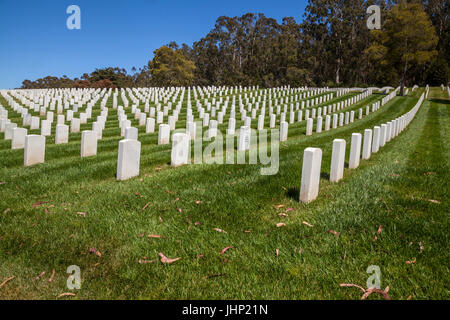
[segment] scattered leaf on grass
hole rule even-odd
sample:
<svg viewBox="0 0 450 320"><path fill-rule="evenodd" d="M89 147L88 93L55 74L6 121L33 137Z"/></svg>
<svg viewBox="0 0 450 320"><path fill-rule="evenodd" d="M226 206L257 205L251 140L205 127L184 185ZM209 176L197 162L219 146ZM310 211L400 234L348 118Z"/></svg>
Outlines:
<svg viewBox="0 0 450 320"><path fill-rule="evenodd" d="M33 204L33 208L37 208L36 207L46 203L47 202L42 201L38 201L34 203Z"/></svg>
<svg viewBox="0 0 450 320"><path fill-rule="evenodd" d="M102 256L102 254L94 248L90 248L89 252L93 253L100 257Z"/></svg>
<svg viewBox="0 0 450 320"><path fill-rule="evenodd" d="M76 214L81 216L86 217L86 213L84 212L77 212Z"/></svg>
<svg viewBox="0 0 450 320"><path fill-rule="evenodd" d="M358 288L364 292L367 291L364 288L356 284L350 284L342 283L341 282L340 287L354 287Z"/></svg>
<svg viewBox="0 0 450 320"><path fill-rule="evenodd" d="M201 222L198 222L198 221L193 224L195 225L198 226L196 225L201 225Z"/></svg>
<svg viewBox="0 0 450 320"><path fill-rule="evenodd" d="M288 208L286 211L286 213L290 212L294 210L294 208Z"/></svg>
<svg viewBox="0 0 450 320"><path fill-rule="evenodd" d="M167 257L162 253L161 252L158 254L161 259L161 262L164 264L170 264L179 260L181 258L169 258Z"/></svg>
<svg viewBox="0 0 450 320"><path fill-rule="evenodd" d="M163 238L163 236L156 234L150 234L149 233L148 238Z"/></svg>
<svg viewBox="0 0 450 320"><path fill-rule="evenodd" d="M212 229L218 232L226 233L227 232L219 228L214 228Z"/></svg>
<svg viewBox="0 0 450 320"><path fill-rule="evenodd" d="M381 234L383 227L381 224L378 228L377 233L380 234Z"/></svg>
<svg viewBox="0 0 450 320"><path fill-rule="evenodd" d="M7 283L15 278L15 276L12 276L6 279L0 284L0 288L1 288L7 284L5 283Z"/></svg>
<svg viewBox="0 0 450 320"><path fill-rule="evenodd" d="M277 257L278 255L279 257L279 251L278 247L275 251Z"/></svg>
<svg viewBox="0 0 450 320"><path fill-rule="evenodd" d="M420 253L422 253L424 249L424 247L422 243L422 242L417 243L419 244Z"/></svg>
<svg viewBox="0 0 450 320"><path fill-rule="evenodd" d="M147 264L152 263L155 261L151 260L140 259L138 262L140 264Z"/></svg>
<svg viewBox="0 0 450 320"><path fill-rule="evenodd" d="M9 208L8 208L4 210L3 213L4 214L8 213L8 212L12 210Z"/></svg>
<svg viewBox="0 0 450 320"><path fill-rule="evenodd" d="M416 258L414 258L414 259L410 261L406 261L406 264L412 264L416 263Z"/></svg>
<svg viewBox="0 0 450 320"><path fill-rule="evenodd" d="M0 184L1 185L6 184L6 182L1 181Z"/></svg>
<svg viewBox="0 0 450 320"><path fill-rule="evenodd" d="M429 199L428 200L428 201L436 204L440 204L441 202L437 200Z"/></svg>
<svg viewBox="0 0 450 320"><path fill-rule="evenodd" d="M220 254L223 255L228 249L233 248L232 246L228 246L224 248L223 248Z"/></svg>
<svg viewBox="0 0 450 320"><path fill-rule="evenodd" d="M368 288L361 298L361 300L365 300L371 294L375 292L376 293L380 293L378 294L382 295L385 300L391 300L391 299L387 292L384 291L379 289L373 288L369 289Z"/></svg>
<svg viewBox="0 0 450 320"><path fill-rule="evenodd" d="M201 204L203 201L198 200L194 202L197 204Z"/></svg>
<svg viewBox="0 0 450 320"><path fill-rule="evenodd" d="M287 225L284 223L277 223L276 226L278 228L285 226Z"/></svg>
<svg viewBox="0 0 450 320"><path fill-rule="evenodd" d="M313 227L313 225L305 221L304 221L301 223L309 227Z"/></svg>
<svg viewBox="0 0 450 320"><path fill-rule="evenodd" d="M329 230L328 232L335 235L339 235L341 233L333 230Z"/></svg>
<svg viewBox="0 0 450 320"><path fill-rule="evenodd" d="M288 215L284 213L281 213L277 215L281 217L287 217L285 218L290 217Z"/></svg>
<svg viewBox="0 0 450 320"><path fill-rule="evenodd" d="M284 205L282 204L278 205L275 207L278 209L284 207Z"/></svg>
<svg viewBox="0 0 450 320"><path fill-rule="evenodd" d="M75 294L73 293L63 293L58 296L56 297L59 298L67 296L75 296Z"/></svg>
<svg viewBox="0 0 450 320"><path fill-rule="evenodd" d="M182 209L181 208L177 208L177 210L180 214L182 211Z"/></svg>
<svg viewBox="0 0 450 320"><path fill-rule="evenodd" d="M53 268L52 273L48 281L48 282L52 282L54 278L55 274L55 268L54 270Z"/></svg>
<svg viewBox="0 0 450 320"><path fill-rule="evenodd" d="M150 202L146 203L144 207L141 209L144 210L150 205Z"/></svg>
<svg viewBox="0 0 450 320"><path fill-rule="evenodd" d="M42 271L36 278L36 280L39 280L44 274L45 276L46 271Z"/></svg>

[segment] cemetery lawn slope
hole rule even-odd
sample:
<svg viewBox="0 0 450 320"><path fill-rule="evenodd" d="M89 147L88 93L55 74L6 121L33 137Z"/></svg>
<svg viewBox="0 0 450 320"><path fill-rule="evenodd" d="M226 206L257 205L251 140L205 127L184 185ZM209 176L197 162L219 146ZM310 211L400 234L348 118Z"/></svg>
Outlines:
<svg viewBox="0 0 450 320"><path fill-rule="evenodd" d="M345 169L344 179L335 185L328 182L332 140L338 138L347 140L347 162L351 134L394 119L412 108L423 90L418 90L407 97L397 97L379 111L354 123L332 131L307 137L303 135L291 136L280 148L280 169L276 176L260 176L260 165L195 165L172 168L167 166L163 147L155 150L150 159L143 159L141 177L118 183L110 173L117 160L117 139L100 146L97 158L79 159L79 143L55 149L48 163L28 168L18 165L23 159L19 153L0 149L0 284L10 278L0 289L0 299L54 299L66 291L75 294L61 299L360 299L363 293L355 287L339 287L343 283L351 283L366 287L368 265L380 266L382 288L389 286L391 299L449 299L449 166L449 101L439 89L432 89L415 118L403 132L355 170ZM307 205L298 202L303 150L307 147L318 147L323 149L322 175L319 199ZM69 265L80 266L82 283L80 290L69 290L66 286ZM162 264L158 253L178 260L169 264ZM368 299L382 299L374 293Z"/></svg>

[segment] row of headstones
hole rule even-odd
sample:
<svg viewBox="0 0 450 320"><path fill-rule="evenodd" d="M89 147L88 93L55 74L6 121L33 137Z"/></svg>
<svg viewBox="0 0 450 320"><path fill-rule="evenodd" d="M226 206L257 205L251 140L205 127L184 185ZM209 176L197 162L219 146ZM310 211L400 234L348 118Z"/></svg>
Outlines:
<svg viewBox="0 0 450 320"><path fill-rule="evenodd" d="M163 117L169 110L165 107L164 112L158 110L156 120L153 118L155 114L155 108L150 108L150 117L147 118L146 114L141 112L134 105L132 111L135 113L135 119L139 119L139 126L146 125L146 133L153 133L155 130L155 123L160 124L158 134L158 144L168 144L170 139L170 131L174 130L178 115L178 108L175 110L173 115L168 118L168 124L163 124ZM209 126L209 138L216 137L218 124L222 124L223 118L219 112L218 120L209 120L209 114L202 114L200 109L200 118L204 118L200 125ZM197 126L193 119L192 110L188 109L186 127L186 132L191 139L195 139ZM125 130L131 127L131 121L127 119L122 106L118 106L118 112L119 126L121 129L121 135L124 136ZM235 135L235 130L236 120L232 117L229 119L227 135ZM355 102L368 96L367 92L359 96L351 98L344 102L338 104L338 109L347 104L347 102ZM287 123L281 118L281 139L287 139ZM247 116L244 120L244 126L240 132L247 132L251 126L251 118ZM263 130L264 126L264 115L258 116L258 130ZM322 109L319 107L319 128L317 132L321 132L322 123L320 119ZM329 116L327 116L325 124L325 130L329 130L330 124ZM275 122L274 115L272 113L270 127L275 127ZM380 103L374 103L371 110L374 111L378 109ZM334 117L333 128L337 127L337 118ZM300 109L298 121L302 121L302 112ZM341 127L345 121L342 113L340 125ZM349 114L346 112L346 125L349 121ZM312 109L312 117L315 118L315 113L316 109ZM309 118L309 110L305 111L306 118ZM352 111L351 121L353 123L354 114ZM369 106L367 106L366 114L369 114ZM362 108L360 111L360 119L362 116ZM326 107L324 107L324 113L326 113ZM291 120L295 119L291 114ZM244 145L242 142L240 145Z"/></svg>
<svg viewBox="0 0 450 320"><path fill-rule="evenodd" d="M24 165L27 166L45 162L46 137L41 135L27 135L27 129L23 128L14 128L12 131L12 149L24 149ZM92 130L82 131L81 140L80 157L89 157L97 155L98 135L96 131ZM68 143L68 125L57 125L57 129L56 138L59 143ZM130 141L137 141L138 133L136 128L127 128L125 135L125 140ZM65 131L60 134L60 130Z"/></svg>
<svg viewBox="0 0 450 320"><path fill-rule="evenodd" d="M364 141L360 133L352 133L349 161L349 169L355 169L359 167L361 157L366 160L370 159L371 153L375 153L388 142L394 138L405 129L412 120L423 102L425 96L424 93L413 108L405 114L389 122L364 131ZM322 163L322 150L319 148L306 148L304 152L302 170L300 194L300 202L309 203L317 198L319 191L320 176ZM338 182L343 178L346 149L346 141L343 139L336 139L333 141L331 162L330 169L330 182ZM361 142L362 144L362 155L361 152Z"/></svg>

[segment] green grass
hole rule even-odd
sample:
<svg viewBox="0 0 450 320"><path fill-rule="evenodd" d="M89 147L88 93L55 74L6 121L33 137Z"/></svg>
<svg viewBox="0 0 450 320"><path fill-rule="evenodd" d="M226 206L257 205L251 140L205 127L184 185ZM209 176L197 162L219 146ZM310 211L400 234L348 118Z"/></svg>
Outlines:
<svg viewBox="0 0 450 320"><path fill-rule="evenodd" d="M418 90L407 97L398 97L376 112L344 127L308 137L304 135L305 123L289 126L289 140L280 146L280 167L277 176L261 176L259 165L194 165L170 168L170 146L156 146L157 134L139 134L142 144L140 177L124 182L116 182L114 177L119 137L115 111L111 111L96 158L79 158L80 135L71 135L69 145L54 145L51 137L47 139L46 164L23 168L23 150L13 150L0 132L0 181L5 183L0 185L0 283L11 275L16 277L0 288L1 299L53 299L63 292L71 292L66 287L68 265L79 265L82 273L82 289L73 291L76 299L360 299L361 291L354 288L340 288L339 283L354 283L365 287L368 265L378 265L381 269L382 287L390 286L389 294L394 299L449 299L448 180L449 137L448 124L450 102L439 89L434 88L408 128L355 170L345 169L345 179L336 185L328 182L332 140L338 138L347 139L347 160L351 134L394 119L412 108L423 90ZM318 200L308 205L298 202L303 150L307 147L321 147L323 152L321 187ZM182 259L170 265L160 264L158 252ZM375 95L348 110L357 109L382 96ZM164 235L163 239L148 239L147 234ZM286 217L278 216L289 208L295 208ZM98 250L102 257L89 253L90 247ZM185 126L184 113L176 127ZM154 263L138 264L144 257ZM278 222L286 222L286 227L276 228ZM228 246L234 246L222 255L221 250ZM47 282L54 268L54 281ZM47 202L33 208L36 201ZM227 233L216 232L213 228L220 228ZM6 106L6 101L0 96L0 103ZM331 234L329 230L340 232L338 236ZM43 271L47 272L39 279L35 279ZM303 221L310 223L313 227L304 226ZM93 114L94 119L99 112L98 107ZM376 233L381 224L382 234ZM76 213L85 212L86 218Z"/></svg>

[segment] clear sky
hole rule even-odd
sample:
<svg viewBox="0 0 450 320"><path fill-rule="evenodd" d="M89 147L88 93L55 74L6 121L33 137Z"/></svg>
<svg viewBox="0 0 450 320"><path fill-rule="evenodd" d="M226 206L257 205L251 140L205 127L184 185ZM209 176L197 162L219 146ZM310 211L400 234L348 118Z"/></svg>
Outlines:
<svg viewBox="0 0 450 320"><path fill-rule="evenodd" d="M0 0L0 88L19 88L24 79L34 80L48 75L57 76L79 77L85 72L89 73L98 68L111 66L125 68L130 71L133 66L139 68L146 64L153 56L153 51L163 45L173 41L190 45L204 36L213 28L216 20L220 16L240 16L246 12L262 13L279 21L285 16L293 16L297 21L301 21L307 0L171 0L70 0ZM74 4L81 8L81 30L68 30L65 22L69 16L66 12L67 7Z"/></svg>

